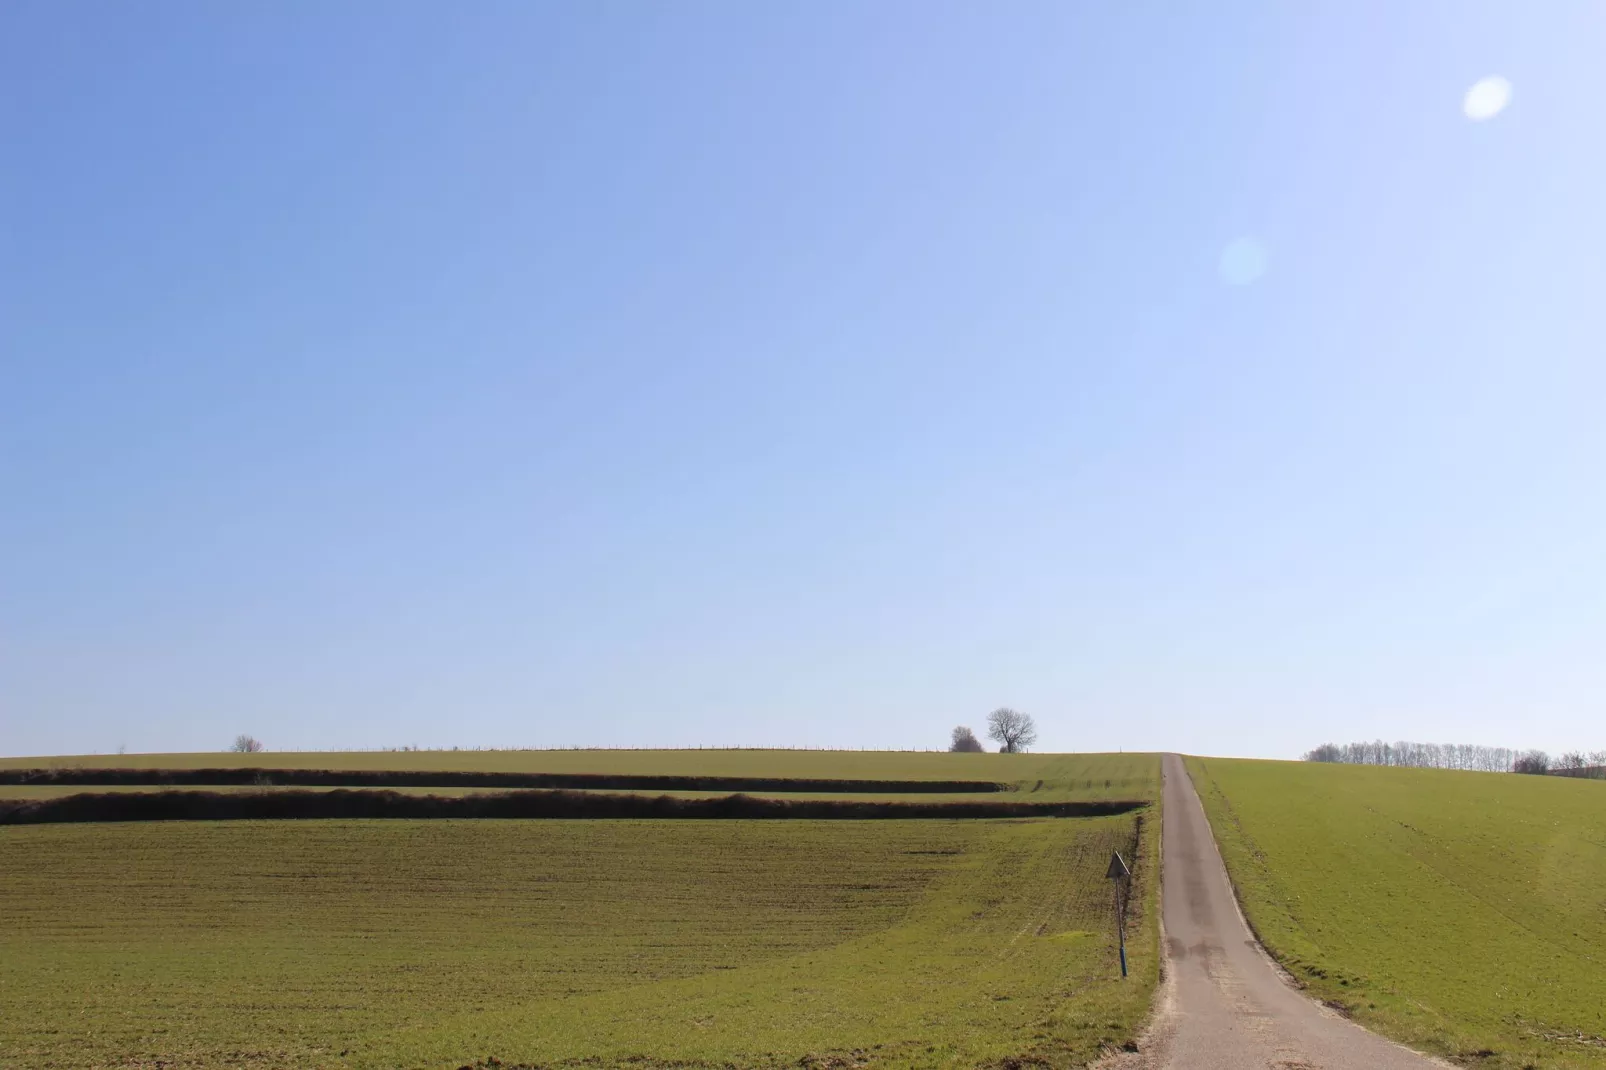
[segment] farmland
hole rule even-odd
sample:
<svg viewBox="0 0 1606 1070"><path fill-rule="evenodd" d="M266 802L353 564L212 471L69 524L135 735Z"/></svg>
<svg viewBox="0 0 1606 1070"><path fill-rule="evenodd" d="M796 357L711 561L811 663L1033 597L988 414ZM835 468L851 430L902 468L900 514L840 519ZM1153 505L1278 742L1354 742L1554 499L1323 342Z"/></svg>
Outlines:
<svg viewBox="0 0 1606 1070"><path fill-rule="evenodd" d="M1045 801L1114 798L1156 798L1160 768L1153 754L1092 754L1086 755L774 750L564 750L536 751L473 750L469 751L385 751L314 753L94 755L0 758L0 770L45 769L146 769L257 768L527 773L888 780L970 780L999 782ZM0 797L25 797L18 786L0 785Z"/></svg>
<svg viewBox="0 0 1606 1070"><path fill-rule="evenodd" d="M1486 1068L1606 1068L1606 784L1552 777L1192 758L1189 765L1247 916L1264 944L1315 996L1330 1001L1370 1028L1422 1049Z"/></svg>
<svg viewBox="0 0 1606 1070"><path fill-rule="evenodd" d="M482 1061L767 1067L787 1065L972 1066L1018 1057L1068 1067L1131 1035L1143 1018L1157 973L1153 872L1140 862L1129 939L1135 974L1123 983L1116 964L1105 861L1141 834L1140 858L1153 857L1158 823L1131 815L1090 819L822 821L449 820L176 822L0 828L0 1065L75 1067L199 1066L455 1067ZM811 752L779 752L768 763L749 752L673 752L718 760L644 763L639 772L966 779L1005 769L1023 794L1153 793L1158 765L1151 756L824 755L862 759L845 767ZM551 752L461 752L523 759L512 768L552 770ZM615 771L610 751L564 771ZM381 753L373 769L439 756ZM180 767L165 755L152 768Z"/></svg>
<svg viewBox="0 0 1606 1070"><path fill-rule="evenodd" d="M846 800L895 803L1053 801L1092 801L1120 797L1148 798L1148 790L1142 785L1130 786L1130 795L1103 786L1103 780L1086 786L1045 788L1039 791L990 795L963 795L917 792L881 793L877 792L757 791L745 793L753 797L798 800ZM140 793L159 790L152 786L124 785L84 787L67 784L0 784L0 800L52 799L85 792L106 793ZM497 793L503 789L462 787L418 787L400 786L387 789L404 794L452 797ZM656 791L635 793L686 799L724 798L731 793L711 791ZM209 786L206 790L228 793L261 792L264 788L254 785ZM332 787L312 787L299 790L320 791L337 790Z"/></svg>

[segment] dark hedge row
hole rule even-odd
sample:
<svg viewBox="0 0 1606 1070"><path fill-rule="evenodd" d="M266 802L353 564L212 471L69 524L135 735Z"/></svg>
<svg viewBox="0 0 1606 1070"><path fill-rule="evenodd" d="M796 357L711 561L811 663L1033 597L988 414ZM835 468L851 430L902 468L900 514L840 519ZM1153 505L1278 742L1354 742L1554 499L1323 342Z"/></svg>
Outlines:
<svg viewBox="0 0 1606 1070"><path fill-rule="evenodd" d="M397 771L245 768L185 769L0 769L0 784L91 786L200 786L257 785L361 787L381 788L426 787L530 789L594 789L624 791L665 791L960 794L1004 791L1005 785L976 781L861 780L639 775L426 771Z"/></svg>
<svg viewBox="0 0 1606 1070"><path fill-rule="evenodd" d="M989 802L910 803L842 800L775 800L737 794L713 799L689 799L661 796L580 793L567 791L527 791L454 797L410 795L391 791L342 789L327 792L269 791L238 793L175 791L120 793L86 793L45 800L0 800L0 825L62 822L346 818L620 818L777 819L865 819L1059 817L1103 816L1128 812L1146 805L1141 801L1066 802L1058 803Z"/></svg>

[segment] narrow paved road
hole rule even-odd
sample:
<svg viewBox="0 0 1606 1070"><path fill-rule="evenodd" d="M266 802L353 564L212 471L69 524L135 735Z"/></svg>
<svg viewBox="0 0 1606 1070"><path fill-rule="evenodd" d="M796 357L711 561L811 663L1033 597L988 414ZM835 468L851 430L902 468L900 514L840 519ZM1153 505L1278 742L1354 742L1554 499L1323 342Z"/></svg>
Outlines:
<svg viewBox="0 0 1606 1070"><path fill-rule="evenodd" d="M1136 1054L1119 1056L1103 1065L1122 1070L1239 1070L1245 1068L1284 1070L1424 1070L1445 1065L1371 1034L1296 991L1256 944L1241 917L1202 806L1180 757L1167 754L1163 760L1163 905L1167 974L1151 1033Z"/></svg>

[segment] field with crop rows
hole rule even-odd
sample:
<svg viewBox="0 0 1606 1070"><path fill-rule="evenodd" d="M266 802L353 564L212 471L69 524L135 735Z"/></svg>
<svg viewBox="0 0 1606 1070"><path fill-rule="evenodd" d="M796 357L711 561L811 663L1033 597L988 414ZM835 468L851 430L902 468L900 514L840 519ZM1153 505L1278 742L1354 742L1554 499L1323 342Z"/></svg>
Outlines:
<svg viewBox="0 0 1606 1070"><path fill-rule="evenodd" d="M1047 786L1034 793L1029 787L1005 793L987 794L949 794L918 792L891 792L753 791L744 793L753 797L793 800L846 800L893 803L1094 801L1109 798L1133 798L1152 802L1151 790L1146 784L1121 781L1129 795L1103 786L1103 780L1080 782L1073 788ZM148 785L77 786L68 784L0 784L0 800L53 799L86 792L103 793L140 793L163 789ZM502 792L507 789L493 788L395 786L385 789L410 795L454 797ZM591 793L645 794L685 799L706 799L727 797L730 792L666 790L579 789ZM259 785L220 785L206 787L208 791L231 793L261 792L266 789ZM334 786L297 788L308 791L333 791Z"/></svg>
<svg viewBox="0 0 1606 1070"><path fill-rule="evenodd" d="M771 750L553 750L549 751L382 751L311 753L100 755L0 758L0 770L41 769L179 769L240 768L426 771L800 778L879 780L977 780L1003 783L1039 802L1120 798L1155 799L1158 793L1159 763L1153 754L954 754L931 752L884 752ZM0 785L0 797L27 797L19 786ZM434 794L452 794L446 789L430 789Z"/></svg>
<svg viewBox="0 0 1606 1070"><path fill-rule="evenodd" d="M1606 1067L1606 783L1545 777L1211 758L1188 763L1248 917L1265 944L1314 994L1343 1006L1359 1022L1414 1046L1471 1065L1501 1069Z"/></svg>
<svg viewBox="0 0 1606 1070"><path fill-rule="evenodd" d="M1070 1067L1132 1034L1143 1018L1157 973L1153 878L1158 822L1141 813L1090 819L817 821L361 820L91 823L0 828L0 1066L453 1068L490 1062L585 1065L969 1067L1017 1058ZM1011 792L931 799L1154 798L1159 764L1152 755L1033 756L690 751L652 752L468 752L457 768L573 772L1006 781ZM1142 835L1130 941L1134 976L1119 979L1105 862ZM337 754L300 767L443 769L443 754L378 752L368 764ZM142 757L146 768L218 768L220 755ZM292 755L247 755L248 764L290 768ZM22 785L8 792L60 794L84 788ZM6 765L34 769L52 760L20 759ZM85 757L85 768L126 760Z"/></svg>
<svg viewBox="0 0 1606 1070"><path fill-rule="evenodd" d="M1123 985L1116 970L1104 861L1133 837L1134 816L1090 820L837 822L337 821L61 825L0 830L0 1064L50 1067L203 1066L455 1067L491 1056L559 1065L588 1058L767 1067L864 1051L884 1066L971 1066L1016 1054L1066 1066L1131 1032L1143 1015L1154 976L1155 924L1146 910L1134 921L1135 977Z"/></svg>

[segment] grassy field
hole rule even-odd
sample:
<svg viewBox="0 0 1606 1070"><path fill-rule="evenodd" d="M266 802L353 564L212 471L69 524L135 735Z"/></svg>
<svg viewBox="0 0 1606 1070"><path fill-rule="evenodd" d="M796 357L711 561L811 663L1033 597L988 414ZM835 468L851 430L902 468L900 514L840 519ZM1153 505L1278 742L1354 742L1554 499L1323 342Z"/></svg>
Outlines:
<svg viewBox="0 0 1606 1070"><path fill-rule="evenodd" d="M474 771L909 780L985 780L1012 784L1024 791L1050 792L1057 798L1158 797L1159 763L1152 754L953 754L937 752L758 750L552 750L546 751L392 751L234 754L224 753L53 756L0 758L0 769L59 768L106 768L173 769L256 767L275 768Z"/></svg>
<svg viewBox="0 0 1606 1070"><path fill-rule="evenodd" d="M987 803L1088 801L1128 797L1103 787L1102 781L1090 786L1044 788L1037 792L1028 791L993 794L938 794L918 792L877 793L781 792L754 791L743 793L752 797L802 801L854 800L897 804L963 802ZM131 785L72 786L68 785L0 785L0 800L52 799L83 793L136 793L166 790L159 787ZM506 788L404 787L384 788L401 794L450 797L505 793ZM630 791L626 789L573 789L585 794L637 794L687 799L727 798L731 792L691 791ZM252 785L223 785L204 788L208 792L245 793L272 790ZM295 787L299 791L334 791L336 787ZM1139 787L1131 797L1150 802L1143 788Z"/></svg>
<svg viewBox="0 0 1606 1070"><path fill-rule="evenodd" d="M1037 769L1104 756L1040 754L958 754L924 751L846 751L770 749L558 749L550 750L451 750L234 753L230 752L22 757L0 757L0 768L68 767L133 768L214 768L268 766L281 768L400 769L590 773L635 773L651 775L702 775L857 778L862 779L992 778L996 770Z"/></svg>
<svg viewBox="0 0 1606 1070"><path fill-rule="evenodd" d="M1219 759L1189 759L1190 768L1248 916L1266 946L1316 995L1343 1005L1359 1022L1413 1046L1483 1068L1606 1068L1606 783L1542 777Z"/></svg>
<svg viewBox="0 0 1606 1070"><path fill-rule="evenodd" d="M1132 934L1134 976L1123 983L1116 968L1105 861L1137 828L1134 816L1080 820L825 822L339 821L37 826L0 831L0 1066L73 1067L456 1067L484 1062L596 1065L976 1067L1018 1058L1069 1067L1133 1033L1146 1012L1158 964L1150 866L1140 865ZM1143 857L1154 858L1157 820L1145 822Z"/></svg>
<svg viewBox="0 0 1606 1070"><path fill-rule="evenodd" d="M1020 794L984 794L946 795L927 792L744 792L757 798L858 798L872 802L1020 802ZM137 784L97 784L93 787L75 786L71 784L0 784L0 798L59 798L84 792L150 792L162 788ZM1025 788L1026 803L1051 795L1056 800L1113 797L1116 793L1099 783L1095 784L1077 784L1073 787L1045 787L1038 793ZM506 792L505 787L386 787L404 795L479 795ZM614 795L667 795L671 798L724 798L732 792L671 792L619 789L570 789ZM206 788L211 792L261 792L262 787L251 784L219 784ZM331 791L337 787L295 787L306 792ZM1136 798L1145 798L1148 794L1136 794Z"/></svg>
<svg viewBox="0 0 1606 1070"><path fill-rule="evenodd" d="M998 801L1028 795L1023 801L1047 802L1158 798L1159 760L1150 754L1007 755L916 752L748 751L727 750L561 751L444 751L226 754L217 753L109 756L61 756L0 759L0 769L40 769L109 768L156 769L249 768L575 773L904 780L977 780L1007 783L1013 791L986 797ZM45 799L87 791L153 790L141 787L0 784L0 799ZM754 792L750 795L783 798L845 798L911 802L963 801L964 795L861 793L850 794ZM472 794L476 789L447 788L399 789L410 793L449 796ZM726 792L649 791L642 794L713 798ZM217 790L257 790L249 786L221 786Z"/></svg>

